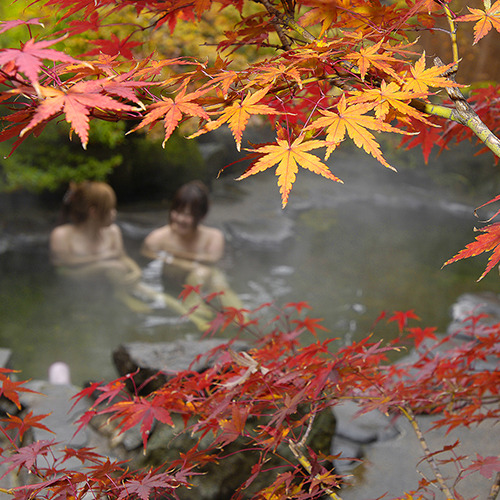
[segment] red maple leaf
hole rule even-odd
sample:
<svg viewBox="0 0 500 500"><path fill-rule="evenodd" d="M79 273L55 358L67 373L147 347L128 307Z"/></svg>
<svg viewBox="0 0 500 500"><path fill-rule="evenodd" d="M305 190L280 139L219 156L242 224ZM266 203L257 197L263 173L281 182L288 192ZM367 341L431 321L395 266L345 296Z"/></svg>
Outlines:
<svg viewBox="0 0 500 500"><path fill-rule="evenodd" d="M303 319L293 320L299 327L304 328L309 331L312 335L316 336L316 331L319 330L328 331L328 329L322 325L318 324L324 319L313 318L307 317Z"/></svg>
<svg viewBox="0 0 500 500"><path fill-rule="evenodd" d="M120 54L127 59L131 60L135 59L131 49L142 45L142 42L138 42L128 41L128 39L120 40L115 34L111 34L111 40L102 39L90 40L88 42L98 47L83 54L84 56L97 55L103 53L112 56Z"/></svg>
<svg viewBox="0 0 500 500"><path fill-rule="evenodd" d="M140 430L143 441L144 450L146 448L151 428L155 420L157 420L173 427L174 424L168 410L164 407L163 403L156 400L151 401L141 398L142 399L131 401L126 401L120 402L115 405L115 409L119 411L118 417L124 417L124 423L121 430L125 431L133 427L140 422L141 424Z"/></svg>
<svg viewBox="0 0 500 500"><path fill-rule="evenodd" d="M442 137L442 129L435 127L431 127L419 120L409 119L410 125L408 128L412 133L416 133L416 135L404 135L401 141L401 146L405 145L406 149L411 149L415 147L421 147L424 158L425 164L427 164L432 150L435 146L439 148L444 148L444 143ZM438 120L434 117L428 117L428 120L434 122Z"/></svg>
<svg viewBox="0 0 500 500"><path fill-rule="evenodd" d="M20 49L5 49L0 52L0 64L14 63L20 72L24 73L34 87L38 87L38 75L45 59L56 61L71 63L79 63L79 61L70 56L56 50L46 48L64 39L64 36L54 40L48 41L37 42L33 39L28 40L24 46Z"/></svg>
<svg viewBox="0 0 500 500"><path fill-rule="evenodd" d="M115 380L104 385L98 388L102 393L95 401L94 407L96 407L103 402L107 400L111 401L118 396L124 393L126 390L125 382L124 381L126 377L122 377L122 378Z"/></svg>
<svg viewBox="0 0 500 500"><path fill-rule="evenodd" d="M297 313L301 313L303 309L311 309L311 307L308 303L304 301L299 301L301 302L291 302L284 305L284 308L288 308L290 307L296 309Z"/></svg>
<svg viewBox="0 0 500 500"><path fill-rule="evenodd" d="M25 21L21 20L1 21L0 22L0 34L10 29L23 25L28 25L37 24L43 27L43 23L37 18L34 19L32 19Z"/></svg>
<svg viewBox="0 0 500 500"><path fill-rule="evenodd" d="M407 311L395 311L391 317L386 321L390 322L394 321L397 322L400 332L404 329L409 319L414 319L419 320L420 318L415 314L413 310Z"/></svg>
<svg viewBox="0 0 500 500"><path fill-rule="evenodd" d="M415 346L418 347L425 339L429 338L436 339L435 333L437 329L434 327L428 327L424 328L418 327L407 328L409 332L408 338L414 338Z"/></svg>
<svg viewBox="0 0 500 500"><path fill-rule="evenodd" d="M236 405L232 405L232 409L231 418L222 420L220 422L220 426L223 432L216 441L222 445L220 446L225 446L236 440L243 433L248 416L250 412L250 408L240 407Z"/></svg>
<svg viewBox="0 0 500 500"><path fill-rule="evenodd" d="M24 392L35 393L37 392L21 386L25 381L13 381L2 373L0 373L0 378L1 384L0 391L0 395L5 397L14 403L19 410L21 407L19 397L19 392Z"/></svg>
<svg viewBox="0 0 500 500"><path fill-rule="evenodd" d="M17 467L24 467L29 471L33 468L39 456L46 456L50 451L53 441L42 440L38 440L33 443L17 449L15 453L5 458L3 463L10 464L5 472L3 477L7 476L11 471Z"/></svg>
<svg viewBox="0 0 500 500"><path fill-rule="evenodd" d="M107 110L116 112L123 111L136 111L134 107L117 101L110 97L102 94L102 85L96 81L84 81L73 85L70 89L65 92L61 90L47 87L41 87L40 92L45 98L37 108L36 111L28 125L20 133L21 137L34 128L39 124L44 122L59 114L64 113L66 116L66 120L72 127L80 138L85 150L88 142L89 124L89 116L91 111L96 108L100 110Z"/></svg>
<svg viewBox="0 0 500 500"><path fill-rule="evenodd" d="M14 429L18 429L20 440L24 436L25 432L34 427L44 430L48 432L53 433L52 431L43 424L39 422L50 414L37 415L33 415L32 410L26 414L24 418L20 418L9 414L9 418L3 419L1 420L8 423L5 427L6 430Z"/></svg>
<svg viewBox="0 0 500 500"><path fill-rule="evenodd" d="M493 456L483 457L476 453L476 458L470 466L464 469L470 471L479 471L481 475L490 480L493 478L494 474L500 472L500 458L497 456Z"/></svg>
<svg viewBox="0 0 500 500"><path fill-rule="evenodd" d="M143 500L149 500L151 492L159 488L163 489L168 488L174 490L178 485L176 480L171 476L165 473L159 474L154 474L150 472L147 475L140 479L130 480L123 484L123 489L118 498L120 500L126 498L133 498L134 494Z"/></svg>
<svg viewBox="0 0 500 500"><path fill-rule="evenodd" d="M470 243L453 257L444 263L442 267L462 259L468 258L479 255L485 252L493 251L488 260L487 267L477 281L480 281L500 260L500 223L496 223L483 228L475 229L477 231L481 232L474 241Z"/></svg>

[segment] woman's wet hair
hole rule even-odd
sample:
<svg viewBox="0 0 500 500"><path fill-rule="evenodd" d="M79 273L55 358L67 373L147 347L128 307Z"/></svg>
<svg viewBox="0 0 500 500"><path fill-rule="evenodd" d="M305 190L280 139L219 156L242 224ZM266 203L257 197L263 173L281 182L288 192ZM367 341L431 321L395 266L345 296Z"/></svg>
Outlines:
<svg viewBox="0 0 500 500"><path fill-rule="evenodd" d="M170 211L181 212L188 210L193 217L196 225L206 216L209 210L209 191L206 185L200 181L196 180L187 183L180 187L175 194L171 202Z"/></svg>
<svg viewBox="0 0 500 500"><path fill-rule="evenodd" d="M114 190L107 184L103 182L91 181L86 181L78 184L71 184L63 200L63 207L65 214L72 222L77 224L85 222L89 216L91 208L94 208L98 216L103 219L108 215L110 211L116 207L116 196Z"/></svg>

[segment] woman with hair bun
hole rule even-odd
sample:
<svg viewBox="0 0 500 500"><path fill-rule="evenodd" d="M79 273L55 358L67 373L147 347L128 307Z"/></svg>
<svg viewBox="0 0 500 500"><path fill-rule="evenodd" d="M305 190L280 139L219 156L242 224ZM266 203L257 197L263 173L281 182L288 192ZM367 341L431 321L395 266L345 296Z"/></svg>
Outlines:
<svg viewBox="0 0 500 500"><path fill-rule="evenodd" d="M63 210L69 220L53 229L50 236L50 250L52 262L62 274L76 278L104 277L114 288L118 296L128 305L136 310L148 311L150 309L144 301L161 301L178 313L185 314L188 310L181 302L170 296L155 291L141 281L142 272L137 263L126 254L121 231L115 222L116 214L116 196L112 187L103 182L87 181L79 184L71 184L63 200ZM207 327L206 322L192 314L190 318L201 329Z"/></svg>

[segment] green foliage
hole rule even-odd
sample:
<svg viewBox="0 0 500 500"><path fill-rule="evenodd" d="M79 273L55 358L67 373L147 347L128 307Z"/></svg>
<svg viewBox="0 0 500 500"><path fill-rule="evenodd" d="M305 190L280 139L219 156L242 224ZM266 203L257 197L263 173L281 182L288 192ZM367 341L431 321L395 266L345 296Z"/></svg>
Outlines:
<svg viewBox="0 0 500 500"><path fill-rule="evenodd" d="M68 127L62 127L57 124L50 124L45 128L43 141L29 137L28 148L23 148L13 155L6 157L2 163L2 176L0 182L0 190L9 191L20 189L26 189L38 192L45 190L55 190L61 185L73 181L79 182L86 179L105 180L111 171L122 163L123 156L118 147L125 142L124 135L124 123L97 122L92 124L91 131L93 144L86 153L77 141L67 141ZM1 150L4 156L9 152L3 144Z"/></svg>
<svg viewBox="0 0 500 500"><path fill-rule="evenodd" d="M83 149L78 141L68 141L69 127L54 123L48 124L44 132L43 140L32 137L28 138L27 145L8 157L10 145L0 144L0 152L4 157L1 167L0 190L9 191L24 189L36 192L56 190L70 181L80 182L87 179L100 180L111 180L119 195L129 198L170 196L179 185L192 179L205 177L204 163L195 141L189 141L175 133L162 149L160 140L142 135L125 135L127 125L124 121L117 122L93 121L90 131L91 141L87 150Z"/></svg>

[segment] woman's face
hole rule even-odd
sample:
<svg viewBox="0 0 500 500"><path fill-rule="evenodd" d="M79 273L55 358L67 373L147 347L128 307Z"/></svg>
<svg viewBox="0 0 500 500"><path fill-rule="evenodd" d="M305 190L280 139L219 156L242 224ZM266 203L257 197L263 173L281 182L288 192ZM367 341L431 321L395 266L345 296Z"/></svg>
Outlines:
<svg viewBox="0 0 500 500"><path fill-rule="evenodd" d="M186 207L182 209L171 210L170 215L170 223L173 231L180 235L187 235L195 231L197 226L195 219L189 207Z"/></svg>
<svg viewBox="0 0 500 500"><path fill-rule="evenodd" d="M115 222L116 216L116 210L115 208L111 208L105 212L101 212L95 209L94 208L95 219L101 227L108 227Z"/></svg>

